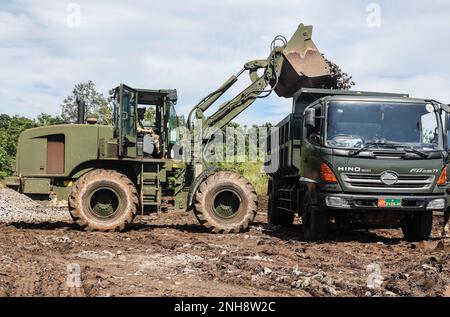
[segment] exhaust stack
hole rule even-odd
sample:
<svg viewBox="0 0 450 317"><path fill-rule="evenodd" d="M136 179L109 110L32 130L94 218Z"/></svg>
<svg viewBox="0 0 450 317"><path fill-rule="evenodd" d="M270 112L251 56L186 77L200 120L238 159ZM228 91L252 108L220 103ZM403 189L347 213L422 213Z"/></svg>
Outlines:
<svg viewBox="0 0 450 317"><path fill-rule="evenodd" d="M85 119L86 105L84 101L77 98L76 101L78 109L78 115L77 124L85 124Z"/></svg>

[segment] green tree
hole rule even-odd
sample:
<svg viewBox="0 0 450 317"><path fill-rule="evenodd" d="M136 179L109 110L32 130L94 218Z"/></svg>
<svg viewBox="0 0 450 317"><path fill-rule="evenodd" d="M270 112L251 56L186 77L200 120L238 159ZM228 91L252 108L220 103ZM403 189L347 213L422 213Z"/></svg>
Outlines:
<svg viewBox="0 0 450 317"><path fill-rule="evenodd" d="M4 148L10 157L14 157L16 153L16 148L18 139L20 135L24 130L33 128L37 127L36 121L26 118L17 116L11 117L5 115L1 115L0 122L0 146Z"/></svg>
<svg viewBox="0 0 450 317"><path fill-rule="evenodd" d="M0 178L3 178L11 173L11 165L16 155L17 143L20 135L24 130L36 127L37 125L35 121L22 117L17 116L11 117L5 114L1 114L0 117Z"/></svg>
<svg viewBox="0 0 450 317"><path fill-rule="evenodd" d="M76 84L71 94L65 98L61 106L61 111L62 119L67 121L74 122L78 119L78 106L76 100L84 101L86 106L86 117L94 117L98 119L100 124L112 124L113 118L113 111L111 106L103 95L97 91L95 85L92 81L87 81L89 82Z"/></svg>
<svg viewBox="0 0 450 317"><path fill-rule="evenodd" d="M109 99L109 102L103 103L105 102L101 102L98 109L96 118L97 117L99 119L99 123L103 124L104 125L113 125L114 123L114 114L113 107L111 99Z"/></svg>
<svg viewBox="0 0 450 317"><path fill-rule="evenodd" d="M9 173L9 168L10 170L9 163L9 159L7 154L4 148L2 147L0 147L0 179L6 177Z"/></svg>
<svg viewBox="0 0 450 317"><path fill-rule="evenodd" d="M154 107L149 107L148 109L147 107L144 117L144 121L150 123L151 125L155 125L156 123L156 108Z"/></svg>
<svg viewBox="0 0 450 317"><path fill-rule="evenodd" d="M53 116L49 114L45 113L40 113L42 114L38 115L35 121L38 126L46 126L53 125L61 123L65 122L64 121L60 116Z"/></svg>

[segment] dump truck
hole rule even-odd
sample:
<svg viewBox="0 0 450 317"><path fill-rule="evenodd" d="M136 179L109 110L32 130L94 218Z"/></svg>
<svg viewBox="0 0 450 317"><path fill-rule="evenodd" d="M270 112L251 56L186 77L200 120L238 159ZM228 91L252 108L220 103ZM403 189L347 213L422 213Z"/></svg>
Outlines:
<svg viewBox="0 0 450 317"><path fill-rule="evenodd" d="M68 202L71 216L76 223L86 230L105 231L120 231L128 227L135 217L175 210L192 210L202 226L215 233L241 232L246 229L256 216L258 204L254 188L244 177L231 172L221 171L204 163L202 159L194 158L188 161L175 157L175 152L180 152L177 131L181 124L176 115L177 91L173 89L150 90L133 88L123 84L113 90L114 110L114 126L99 125L96 120L86 120L83 105L79 110L79 120L77 124L56 125L28 130L22 133L19 139L14 176L8 180L8 186L36 199L55 199ZM229 78L221 87L204 98L190 112L186 128L190 135L202 121L202 133L211 128L222 129L257 100L275 91L280 97L290 98L298 89L319 86L330 80L330 68L312 40L312 27L301 24L290 40L278 35L272 43L268 59L251 61L237 74ZM252 83L234 98L221 104L213 114L206 116L205 112L237 82L239 77L247 71ZM141 133L138 110L142 108L151 108L153 121L147 130L152 133ZM201 146L206 147L209 139L202 137ZM157 146L154 137L158 135Z"/></svg>
<svg viewBox="0 0 450 317"><path fill-rule="evenodd" d="M292 113L279 123L277 132L269 137L280 142L268 148L265 170L270 175L268 221L273 225L291 226L297 214L301 217L305 239L315 241L325 240L332 226L340 230L382 228L402 228L405 239L412 241L429 240L433 222L433 211L443 211L447 205L446 191L449 159L448 146L448 106L434 100L410 98L407 94L395 94L371 92L318 89L302 89L294 95Z"/></svg>

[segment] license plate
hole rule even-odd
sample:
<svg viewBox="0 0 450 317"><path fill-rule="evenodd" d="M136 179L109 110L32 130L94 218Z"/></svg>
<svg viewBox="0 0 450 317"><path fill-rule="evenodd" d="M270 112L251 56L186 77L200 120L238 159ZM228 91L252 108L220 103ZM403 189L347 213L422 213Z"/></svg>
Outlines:
<svg viewBox="0 0 450 317"><path fill-rule="evenodd" d="M402 200L400 199L378 199L378 207L383 208L389 208L402 207Z"/></svg>

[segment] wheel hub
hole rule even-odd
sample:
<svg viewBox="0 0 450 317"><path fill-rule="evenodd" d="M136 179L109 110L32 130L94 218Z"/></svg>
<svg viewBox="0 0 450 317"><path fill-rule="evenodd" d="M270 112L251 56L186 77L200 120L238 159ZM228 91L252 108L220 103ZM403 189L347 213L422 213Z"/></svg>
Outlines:
<svg viewBox="0 0 450 317"><path fill-rule="evenodd" d="M214 212L221 218L230 218L234 216L238 212L240 208L240 200L238 195L232 191L226 190L218 193L215 197L213 203Z"/></svg>
<svg viewBox="0 0 450 317"><path fill-rule="evenodd" d="M93 192L90 197L90 202L89 204L90 210L96 217L103 218L109 218L113 216L118 210L119 205L120 201L119 196L115 191L109 188L100 188Z"/></svg>

